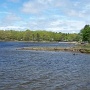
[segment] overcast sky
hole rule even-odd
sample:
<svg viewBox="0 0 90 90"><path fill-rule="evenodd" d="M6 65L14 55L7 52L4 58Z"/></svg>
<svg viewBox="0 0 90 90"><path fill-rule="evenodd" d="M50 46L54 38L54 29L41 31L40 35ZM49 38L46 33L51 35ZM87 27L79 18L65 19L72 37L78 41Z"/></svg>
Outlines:
<svg viewBox="0 0 90 90"><path fill-rule="evenodd" d="M32 30L43 30L59 32L70 33L78 33L86 24L90 24L90 0L0 0L0 29L6 29L23 30L29 29Z"/></svg>

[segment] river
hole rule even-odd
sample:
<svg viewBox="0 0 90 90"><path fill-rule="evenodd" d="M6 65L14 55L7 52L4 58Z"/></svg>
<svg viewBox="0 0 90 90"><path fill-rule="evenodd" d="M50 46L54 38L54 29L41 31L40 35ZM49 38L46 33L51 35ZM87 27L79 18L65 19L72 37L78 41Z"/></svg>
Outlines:
<svg viewBox="0 0 90 90"><path fill-rule="evenodd" d="M68 43L43 43L19 42L0 42L0 90L90 90L90 54L76 53L75 55L71 52L65 52L59 51L61 52L49 51L44 51L20 50L16 50L17 48L26 47L37 47L42 46L49 47L47 46L54 47L52 46L58 47L56 46L66 47L70 47L74 46L74 44Z"/></svg>

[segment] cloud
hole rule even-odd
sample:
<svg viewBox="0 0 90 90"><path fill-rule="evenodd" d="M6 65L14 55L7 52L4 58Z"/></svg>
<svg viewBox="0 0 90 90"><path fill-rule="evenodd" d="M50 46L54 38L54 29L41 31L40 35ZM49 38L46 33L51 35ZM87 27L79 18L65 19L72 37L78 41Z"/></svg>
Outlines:
<svg viewBox="0 0 90 90"><path fill-rule="evenodd" d="M2 17L1 24L3 26L14 25L15 23L21 20L21 18L17 16L16 15L11 13L12 14L7 14L3 19ZM6 13L6 12L5 11L5 13Z"/></svg>
<svg viewBox="0 0 90 90"><path fill-rule="evenodd" d="M44 30L58 32L60 32L69 33L67 32L71 33L75 33L76 32L77 33L83 28L86 23L87 22L80 20L82 21L78 20L75 20L68 18L64 16L62 16L58 15L60 16L56 15L57 16L53 15L51 18L43 16L39 16L37 19L37 17L29 18L28 22L23 25L29 29L34 30ZM55 16L55 19L53 19L53 16Z"/></svg>
<svg viewBox="0 0 90 90"><path fill-rule="evenodd" d="M78 1L70 2L69 7L67 4L67 9L64 9L64 12L67 13L65 14L73 17L82 18L86 18L89 14L90 16L89 10L90 12L90 2L86 2L89 0L80 0L82 1Z"/></svg>
<svg viewBox="0 0 90 90"><path fill-rule="evenodd" d="M67 32L71 33L75 32L78 33L85 24L86 23L82 21L68 20L57 20L55 21L54 21L50 23L49 22L49 27L46 29L48 30L60 32L69 33Z"/></svg>
<svg viewBox="0 0 90 90"><path fill-rule="evenodd" d="M31 14L35 13L34 14L42 12L47 9L51 6L53 0L32 0L34 1L29 0L29 1L24 3L22 9L23 12L26 13L33 13Z"/></svg>
<svg viewBox="0 0 90 90"><path fill-rule="evenodd" d="M70 11L66 13L70 16L78 17L82 17L81 18L85 16L85 15L82 11L70 10L68 10Z"/></svg>
<svg viewBox="0 0 90 90"><path fill-rule="evenodd" d="M0 30L25 30L26 28L27 27L15 26L7 26L5 27L0 27Z"/></svg>
<svg viewBox="0 0 90 90"><path fill-rule="evenodd" d="M60 0L34 0L32 1L30 0L28 1L24 3L23 2L22 12L30 14L38 14L43 13L44 15L46 11L47 14L48 11L52 11L51 12L56 9L57 10L58 10L58 14L59 13L70 16L77 17L81 18L87 16L88 14L86 13L89 13L90 9L90 2L89 4L88 0L75 1L73 0L74 1L70 0L62 0L64 1ZM57 13L57 11L55 12Z"/></svg>
<svg viewBox="0 0 90 90"><path fill-rule="evenodd" d="M90 1L88 0L23 0L25 1L21 0L7 0L10 2L13 2L13 6L14 4L14 2L22 2L18 4L18 7L14 9L14 10L17 9L15 10L17 11L13 11L14 12L14 14L11 13L11 15L8 11L4 12L5 11L1 12L0 13L4 14L3 18L0 22L0 27L2 24L2 27L5 26L8 28L8 25L10 29L10 26L20 27L19 28L24 26L24 28L27 28L33 30L46 30L58 32L68 32L66 33L71 32L69 33L74 32L79 32L81 28L83 28L85 24L90 24ZM18 12L20 8L21 12ZM9 2L8 4L7 6L9 6ZM12 10L13 10L13 9L12 7ZM20 4L20 7L19 5Z"/></svg>
<svg viewBox="0 0 90 90"><path fill-rule="evenodd" d="M32 1L34 2L30 1L23 4L23 6L22 11L26 13L39 13L42 9L43 5L42 7L42 4L38 3L37 1Z"/></svg>
<svg viewBox="0 0 90 90"><path fill-rule="evenodd" d="M22 18L15 16L17 15L13 15L11 16L7 16L4 21L7 21L3 23L5 24L1 27L0 28L1 29L7 30L5 29L9 30L7 29L11 30L9 29L18 30L24 30L28 29L33 30L44 30L56 32L72 33L76 33L75 32L77 33L83 28L86 23L87 22L85 22L81 20L82 21L78 20L74 20L66 17L67 16L53 15L50 19L48 16L46 17L47 16L31 17L27 20L29 21L24 21L24 19L20 19ZM55 19L52 18L55 17ZM8 21L5 20L10 20Z"/></svg>

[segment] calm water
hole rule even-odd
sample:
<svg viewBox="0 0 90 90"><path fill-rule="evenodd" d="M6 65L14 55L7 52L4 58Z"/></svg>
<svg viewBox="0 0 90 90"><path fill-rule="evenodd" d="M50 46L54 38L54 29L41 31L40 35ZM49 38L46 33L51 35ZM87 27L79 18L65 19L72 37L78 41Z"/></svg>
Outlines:
<svg viewBox="0 0 90 90"><path fill-rule="evenodd" d="M74 54L70 52L63 52L45 51L24 51L16 50L16 48L24 47L41 46L61 46L65 47L69 46L73 46L73 44L54 43L39 43L21 42L0 42L0 90L90 90L90 54L86 54L78 53L76 55L72 55Z"/></svg>

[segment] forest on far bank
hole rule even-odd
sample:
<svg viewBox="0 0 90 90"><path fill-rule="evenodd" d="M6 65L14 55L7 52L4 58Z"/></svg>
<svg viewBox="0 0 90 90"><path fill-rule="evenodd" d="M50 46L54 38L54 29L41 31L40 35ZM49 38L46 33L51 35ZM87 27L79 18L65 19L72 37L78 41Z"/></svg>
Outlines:
<svg viewBox="0 0 90 90"><path fill-rule="evenodd" d="M59 32L58 34L58 32L54 32L42 30L41 32L41 30L35 31L30 30L22 31L8 30L0 30L0 40L9 41L71 41L69 42L75 41L79 41L80 39L80 35L76 33L71 33L73 34L69 33L63 33Z"/></svg>
<svg viewBox="0 0 90 90"><path fill-rule="evenodd" d="M0 41L3 41L1 40L6 41L39 41L37 42L42 41L58 41L58 42L62 41L60 42L64 41L69 42L78 41L76 42L81 41L85 41L90 42L90 25L85 25L84 28L81 29L79 33L68 33L56 32L41 30L34 31L32 30L21 31L11 30L0 30Z"/></svg>

